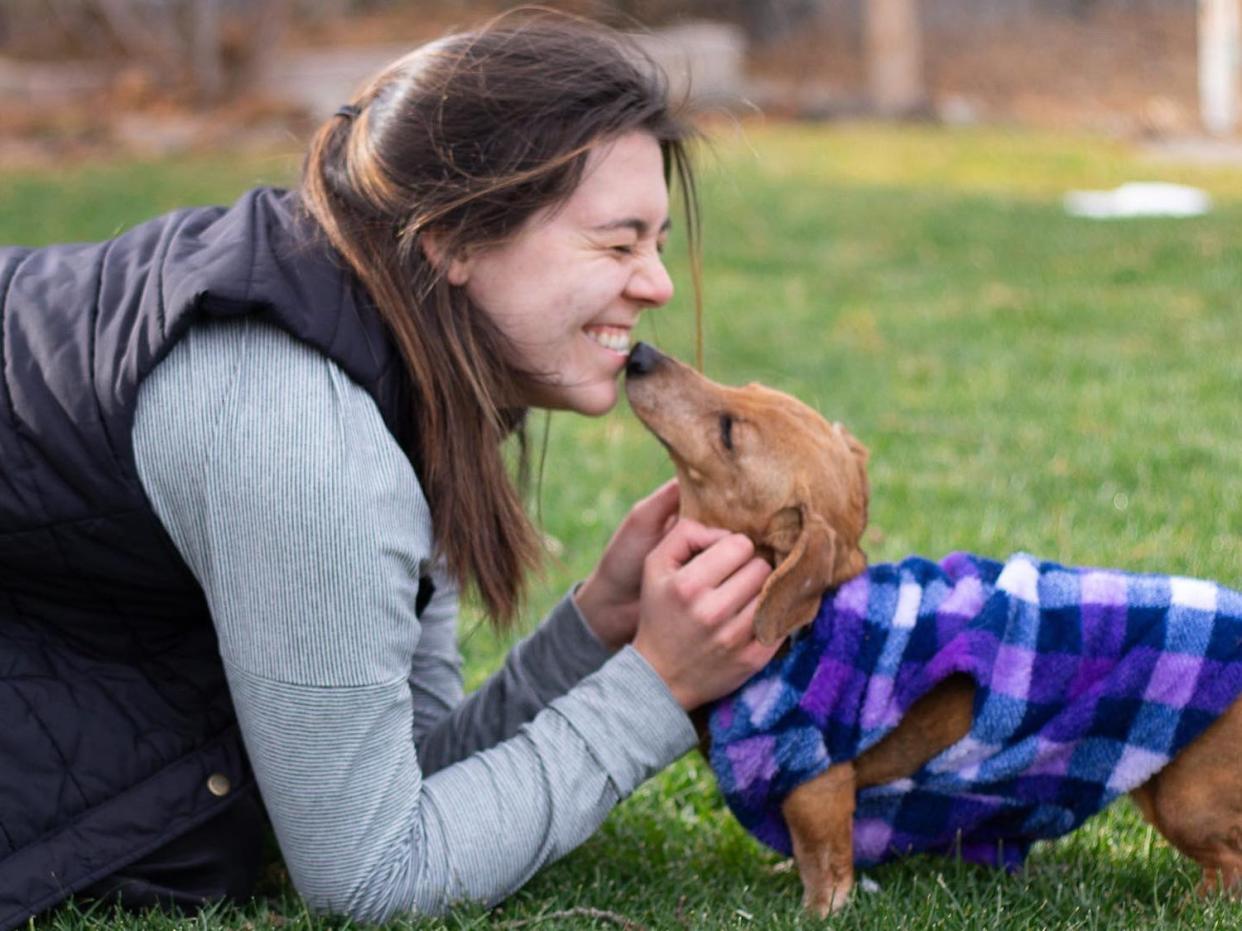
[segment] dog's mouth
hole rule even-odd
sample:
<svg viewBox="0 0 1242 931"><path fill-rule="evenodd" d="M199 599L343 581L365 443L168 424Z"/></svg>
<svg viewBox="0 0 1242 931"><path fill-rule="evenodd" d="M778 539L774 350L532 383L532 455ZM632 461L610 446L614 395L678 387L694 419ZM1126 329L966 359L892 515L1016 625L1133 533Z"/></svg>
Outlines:
<svg viewBox="0 0 1242 931"><path fill-rule="evenodd" d="M675 450L671 443L654 426L646 405L643 401L639 387L643 382L646 371L636 373L632 362L628 365L625 383L625 391L631 410L645 428L666 450L671 456L675 456ZM650 348L640 342L631 353L631 358L646 352L650 352Z"/></svg>
<svg viewBox="0 0 1242 931"><path fill-rule="evenodd" d="M670 379L670 375L682 372L684 367L643 343L638 343L631 354L632 362L627 368L625 391L631 410L651 436L657 440L667 453L679 476L693 485L700 485L713 466L703 460L702 450L698 449L693 418L668 410L670 392L678 392L685 386L681 379ZM677 442L670 437L680 437Z"/></svg>

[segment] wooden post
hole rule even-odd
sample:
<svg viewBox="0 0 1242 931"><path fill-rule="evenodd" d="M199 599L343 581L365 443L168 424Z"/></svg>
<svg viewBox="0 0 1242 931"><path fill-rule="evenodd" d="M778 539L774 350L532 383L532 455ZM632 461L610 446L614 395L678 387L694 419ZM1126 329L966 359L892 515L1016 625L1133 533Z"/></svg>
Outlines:
<svg viewBox="0 0 1242 931"><path fill-rule="evenodd" d="M221 58L220 35L220 0L197 0L192 4L189 37L189 59L195 87L200 103L216 103L224 91L225 79Z"/></svg>
<svg viewBox="0 0 1242 931"><path fill-rule="evenodd" d="M922 40L918 0L865 0L865 37L868 87L871 104L879 114L889 116L909 115L927 104L923 76Z"/></svg>
<svg viewBox="0 0 1242 931"><path fill-rule="evenodd" d="M1239 0L1199 0L1198 47L1198 70L1201 120L1207 132L1219 136L1228 135L1236 131L1238 120L1239 42L1240 27Z"/></svg>

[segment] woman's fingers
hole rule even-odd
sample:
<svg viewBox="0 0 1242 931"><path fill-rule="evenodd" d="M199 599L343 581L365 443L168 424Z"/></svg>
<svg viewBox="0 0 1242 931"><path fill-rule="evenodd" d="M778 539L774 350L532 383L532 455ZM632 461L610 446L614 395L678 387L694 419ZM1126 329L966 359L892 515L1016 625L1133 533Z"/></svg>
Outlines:
<svg viewBox="0 0 1242 931"><path fill-rule="evenodd" d="M709 528L693 520L683 519L678 521L657 547L653 549L649 558L656 569L675 572L684 568L701 556L719 541L730 536L730 532L717 528ZM714 567L719 560L721 553L708 560L709 568ZM704 566L700 566L696 576L708 576L710 572L704 572Z"/></svg>
<svg viewBox="0 0 1242 931"><path fill-rule="evenodd" d="M670 518L675 517L680 502L679 487L676 477L664 483L645 498L636 503L632 510L635 519L641 522L643 526L659 531L664 530Z"/></svg>
<svg viewBox="0 0 1242 931"><path fill-rule="evenodd" d="M619 533L648 543L648 549L656 543L667 531L671 522L675 520L680 500L678 483L675 478L665 483L633 506L619 529Z"/></svg>
<svg viewBox="0 0 1242 931"><path fill-rule="evenodd" d="M632 639L636 628L645 560L665 536L676 518L679 501L679 487L673 478L633 506L608 543L597 565L574 595L575 602L590 628L605 645L616 650Z"/></svg>
<svg viewBox="0 0 1242 931"><path fill-rule="evenodd" d="M730 533L715 541L688 561L683 570L686 583L696 590L726 590L727 596L722 599L729 602L737 601L733 608L738 609L757 592L757 584L751 585L758 568L750 565L749 572L742 573L754 557L754 543L742 534ZM750 586L750 591L738 600L738 588L744 590Z"/></svg>
<svg viewBox="0 0 1242 931"><path fill-rule="evenodd" d="M675 590L684 602L697 602L701 616L719 619L736 613L755 597L771 569L763 560L754 557L754 544L744 535L707 527L690 520L682 519L651 554L656 573L669 575Z"/></svg>
<svg viewBox="0 0 1242 931"><path fill-rule="evenodd" d="M758 595L766 578L770 575L772 568L765 560L753 556L740 567L713 589L703 600L703 610L713 617L732 617L737 615L738 624L745 624L747 631L753 631L753 620L758 602Z"/></svg>
<svg viewBox="0 0 1242 931"><path fill-rule="evenodd" d="M759 593L772 568L754 555L754 544L744 536L682 518L652 552L645 563L638 631L633 645L648 660L684 708L691 708L732 691L769 660L776 650L755 641L753 627Z"/></svg>
<svg viewBox="0 0 1242 931"><path fill-rule="evenodd" d="M676 479L672 479L635 504L614 535L608 549L614 553L613 561L623 565L618 570L624 573L637 575L641 570L641 562L666 534L671 520L675 521L679 502L679 491Z"/></svg>

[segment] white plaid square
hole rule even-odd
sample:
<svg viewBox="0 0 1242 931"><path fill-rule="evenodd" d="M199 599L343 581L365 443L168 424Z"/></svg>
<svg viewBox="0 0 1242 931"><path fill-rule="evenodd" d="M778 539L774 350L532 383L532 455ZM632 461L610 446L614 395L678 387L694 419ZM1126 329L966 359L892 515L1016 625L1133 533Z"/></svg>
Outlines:
<svg viewBox="0 0 1242 931"><path fill-rule="evenodd" d="M1217 610L1217 586L1211 582L1181 577L1170 577L1171 600L1172 604L1212 613Z"/></svg>

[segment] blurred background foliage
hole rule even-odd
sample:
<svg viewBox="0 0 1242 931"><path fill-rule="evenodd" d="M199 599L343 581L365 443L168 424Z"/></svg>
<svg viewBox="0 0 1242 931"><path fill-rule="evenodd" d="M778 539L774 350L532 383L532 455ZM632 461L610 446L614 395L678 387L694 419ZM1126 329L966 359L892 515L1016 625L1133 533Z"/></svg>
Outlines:
<svg viewBox="0 0 1242 931"><path fill-rule="evenodd" d="M1015 124L1099 132L1134 139L1168 139L1200 133L1198 0L591 0L544 0L547 4L647 34L674 66L692 72L696 90L731 112L816 120L873 115L911 117L954 125ZM518 5L504 0L5 0L0 6L0 162L134 150L148 154L304 136L309 126L400 50Z"/></svg>

